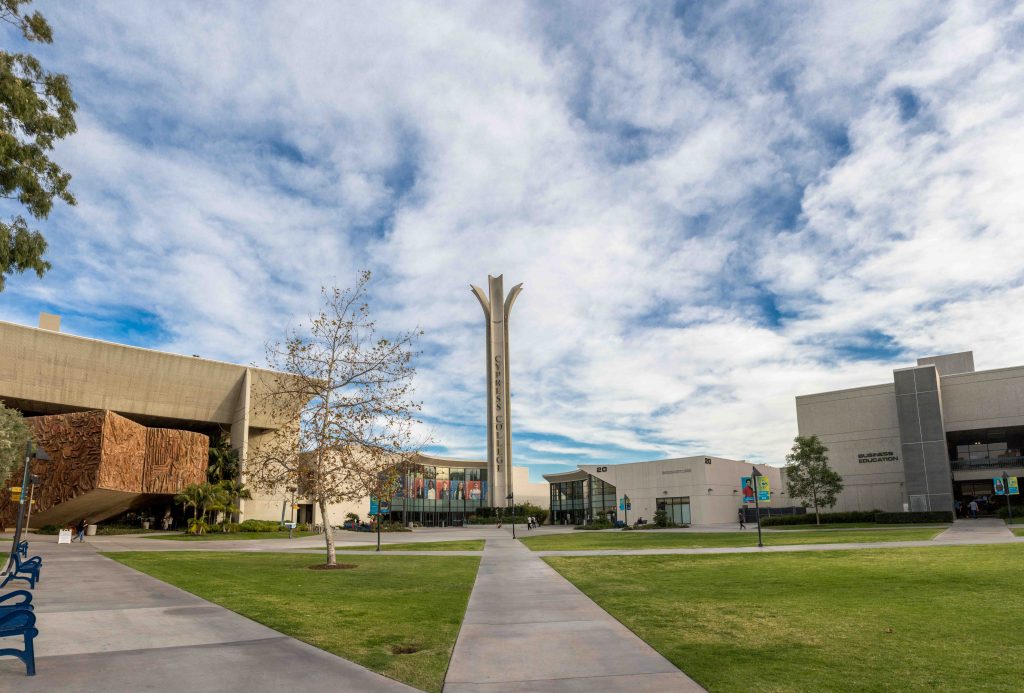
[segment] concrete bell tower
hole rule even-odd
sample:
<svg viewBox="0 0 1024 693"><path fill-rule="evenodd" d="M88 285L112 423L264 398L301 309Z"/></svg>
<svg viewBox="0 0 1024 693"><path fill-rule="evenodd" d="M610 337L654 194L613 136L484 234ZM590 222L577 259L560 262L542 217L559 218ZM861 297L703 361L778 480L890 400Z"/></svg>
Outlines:
<svg viewBox="0 0 1024 693"><path fill-rule="evenodd" d="M509 381L508 321L513 304L522 289L522 284L516 284L505 298L503 287L503 274L496 277L488 276L488 294L478 287L471 285L471 289L479 301L484 313L486 329L488 392L487 423L488 437L488 478L489 488L487 500L491 507L508 506L507 497L512 491L511 427Z"/></svg>

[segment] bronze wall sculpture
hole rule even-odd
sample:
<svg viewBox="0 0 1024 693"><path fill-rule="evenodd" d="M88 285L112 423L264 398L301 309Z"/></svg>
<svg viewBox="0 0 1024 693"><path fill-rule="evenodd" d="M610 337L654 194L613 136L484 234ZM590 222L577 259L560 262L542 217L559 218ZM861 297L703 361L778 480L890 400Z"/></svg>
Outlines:
<svg viewBox="0 0 1024 693"><path fill-rule="evenodd" d="M205 435L181 430L148 428L110 411L88 411L77 413L35 417L26 419L36 441L51 457L51 462L33 462L32 472L41 478L35 490L31 525L62 524L85 517L94 522L122 513L152 495L175 494L190 484L205 482L208 459L209 438ZM4 493L0 503L0 523L10 526L15 520L18 504L12 501L9 493ZM20 466L4 486L20 486L22 471Z"/></svg>

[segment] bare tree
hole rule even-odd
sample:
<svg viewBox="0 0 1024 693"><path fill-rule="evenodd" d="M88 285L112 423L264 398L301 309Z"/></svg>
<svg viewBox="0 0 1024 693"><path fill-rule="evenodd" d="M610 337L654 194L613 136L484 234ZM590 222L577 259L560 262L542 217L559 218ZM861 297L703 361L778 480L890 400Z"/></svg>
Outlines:
<svg viewBox="0 0 1024 693"><path fill-rule="evenodd" d="M328 512L329 504L362 499L374 492L380 473L414 452L414 429L420 404L412 400L414 342L421 332L408 332L391 339L378 337L366 301L370 272L363 272L354 288L323 287L320 312L306 329L290 329L284 342L268 345L267 364L280 374L269 376L258 391L256 407L282 425L275 435L266 437L251 451L246 467L248 482L256 488L272 492L292 485L319 507L324 527L328 566L336 565L334 539Z"/></svg>

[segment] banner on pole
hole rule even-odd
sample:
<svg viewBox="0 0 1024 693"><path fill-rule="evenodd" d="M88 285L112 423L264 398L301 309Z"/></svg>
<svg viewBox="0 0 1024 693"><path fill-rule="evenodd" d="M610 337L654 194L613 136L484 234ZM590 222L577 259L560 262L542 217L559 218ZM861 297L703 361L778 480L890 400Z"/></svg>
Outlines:
<svg viewBox="0 0 1024 693"><path fill-rule="evenodd" d="M766 502L770 502L770 483L768 477L764 476L757 477L758 487L758 501L763 503Z"/></svg>
<svg viewBox="0 0 1024 693"><path fill-rule="evenodd" d="M994 493L1001 496L1006 494L1006 491L1002 477L994 477L993 479Z"/></svg>
<svg viewBox="0 0 1024 693"><path fill-rule="evenodd" d="M741 486L744 503L750 503L754 502L754 490L751 477L747 476L743 476L741 479Z"/></svg>
<svg viewBox="0 0 1024 693"><path fill-rule="evenodd" d="M1007 482L1007 491L1009 495L1019 495L1018 478L1014 476L1015 477L1008 477Z"/></svg>

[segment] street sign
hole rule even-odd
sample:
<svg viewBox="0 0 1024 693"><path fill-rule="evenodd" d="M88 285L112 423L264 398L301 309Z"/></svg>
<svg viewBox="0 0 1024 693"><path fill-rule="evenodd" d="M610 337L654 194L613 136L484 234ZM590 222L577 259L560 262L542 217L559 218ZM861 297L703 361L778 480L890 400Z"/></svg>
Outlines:
<svg viewBox="0 0 1024 693"><path fill-rule="evenodd" d="M378 501L372 497L370 500L370 508L369 515L378 515Z"/></svg>
<svg viewBox="0 0 1024 693"><path fill-rule="evenodd" d="M754 490L751 477L747 476L743 476L741 479L741 485L743 496L743 502L746 503L754 502Z"/></svg>
<svg viewBox="0 0 1024 693"><path fill-rule="evenodd" d="M1008 477L1007 482L1007 491L1009 495L1019 495L1018 478L1016 477Z"/></svg>
<svg viewBox="0 0 1024 693"><path fill-rule="evenodd" d="M770 502L770 483L768 477L764 476L757 476L758 486L758 502Z"/></svg>
<svg viewBox="0 0 1024 693"><path fill-rule="evenodd" d="M993 479L994 493L1001 496L1006 494L1006 491L1002 477L994 477Z"/></svg>
<svg viewBox="0 0 1024 693"><path fill-rule="evenodd" d="M22 487L18 486L13 486L9 488L12 493L19 493L22 491Z"/></svg>
<svg viewBox="0 0 1024 693"><path fill-rule="evenodd" d="M285 522L284 524L285 528L290 529L295 529L298 523L294 522Z"/></svg>

